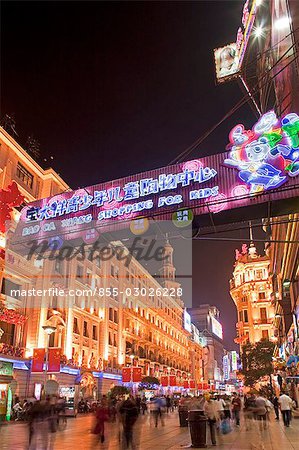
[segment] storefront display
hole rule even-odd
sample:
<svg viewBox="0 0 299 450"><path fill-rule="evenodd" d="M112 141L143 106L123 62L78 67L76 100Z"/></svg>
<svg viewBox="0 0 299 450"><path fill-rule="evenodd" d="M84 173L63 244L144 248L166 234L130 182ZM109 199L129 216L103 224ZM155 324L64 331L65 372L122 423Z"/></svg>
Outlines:
<svg viewBox="0 0 299 450"><path fill-rule="evenodd" d="M12 397L12 393L10 388L10 384L13 379L13 363L0 361L0 421L9 420L11 415Z"/></svg>
<svg viewBox="0 0 299 450"><path fill-rule="evenodd" d="M79 386L60 386L59 389L59 397L64 399L65 401L65 414L71 416L75 416L76 418L77 412L78 396L79 390Z"/></svg>

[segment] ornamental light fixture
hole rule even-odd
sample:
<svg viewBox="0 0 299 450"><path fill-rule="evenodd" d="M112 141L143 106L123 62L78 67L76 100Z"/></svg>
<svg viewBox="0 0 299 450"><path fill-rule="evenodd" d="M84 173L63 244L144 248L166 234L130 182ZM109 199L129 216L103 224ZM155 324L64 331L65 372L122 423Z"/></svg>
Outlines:
<svg viewBox="0 0 299 450"><path fill-rule="evenodd" d="M49 325L45 325L41 327L43 328L43 330L49 335L50 335L55 332L57 328L54 326Z"/></svg>

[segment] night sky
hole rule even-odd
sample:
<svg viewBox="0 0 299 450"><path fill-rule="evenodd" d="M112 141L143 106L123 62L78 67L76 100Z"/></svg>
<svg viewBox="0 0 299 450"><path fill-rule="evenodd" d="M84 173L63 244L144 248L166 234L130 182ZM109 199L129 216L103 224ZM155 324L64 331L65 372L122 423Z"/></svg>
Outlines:
<svg viewBox="0 0 299 450"><path fill-rule="evenodd" d="M54 157L53 168L74 188L90 185L166 165L230 110L243 95L236 81L216 87L214 79L213 48L232 42L240 25L243 1L219 1L173 2L2 2L1 47L1 115L14 112L19 136L18 140L23 146L29 133L40 141L43 157ZM236 320L235 309L228 292L228 283L233 267L235 243L195 242L193 246L193 305L204 303L216 304L220 308L227 346L232 347ZM188 159L224 151L231 127L240 121L251 127L255 119L250 108L246 105L214 132Z"/></svg>

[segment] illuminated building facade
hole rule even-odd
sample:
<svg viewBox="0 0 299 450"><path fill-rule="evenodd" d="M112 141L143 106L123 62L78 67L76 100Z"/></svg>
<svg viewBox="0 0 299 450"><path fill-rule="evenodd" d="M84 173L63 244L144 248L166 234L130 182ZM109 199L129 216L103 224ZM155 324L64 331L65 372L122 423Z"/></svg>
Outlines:
<svg viewBox="0 0 299 450"><path fill-rule="evenodd" d="M193 324L196 326L199 331L203 344L203 359L202 368L204 381L208 382L209 380L213 385L215 381L222 381L223 377L223 356L224 354L222 326L219 320L220 312L216 307L208 304L203 304L199 306L189 309L189 313L191 314Z"/></svg>
<svg viewBox="0 0 299 450"><path fill-rule="evenodd" d="M299 218L297 214L271 219L271 238L275 241L280 241L281 243L272 243L268 248L268 252L270 259L270 268L272 275L272 302L275 308L276 346L275 355L287 361L291 355L299 355L299 270L298 243L296 242L299 231ZM297 374L299 372L297 367Z"/></svg>
<svg viewBox="0 0 299 450"><path fill-rule="evenodd" d="M266 339L275 340L274 316L275 312L271 299L272 288L269 273L270 259L266 256L259 256L252 242L248 250L247 244L243 244L241 253L236 249L236 261L234 266L233 277L230 281L230 293L236 307L238 316L237 329L237 337L235 341L240 345L240 351L242 351L242 347L246 342L255 343L262 339Z"/></svg>
<svg viewBox="0 0 299 450"><path fill-rule="evenodd" d="M6 243L3 232L0 241L3 250L1 262L1 319L0 358L5 361L12 361L14 368L14 377L18 382L17 394L21 396L32 396L36 385L44 383L44 374L30 374L30 362L35 348L56 347L62 348L61 372L49 376L64 386L78 384L85 387L86 396L95 396L101 392L107 392L112 385L121 382L121 367L126 366L138 366L142 368L142 375L160 376L169 373L176 376L177 384L182 384L185 379L201 380L201 368L202 346L190 339L191 333L184 328L184 306L181 297L180 285L176 282L172 248L169 242L164 243L166 257L161 265L159 283L133 256L128 266L115 255L107 261L85 258L73 258L69 261L45 258L40 260L34 258L30 261L13 251ZM24 198L23 202L27 203L37 199L56 195L69 189L68 185L52 169L44 170L20 147L8 133L1 129L0 179L2 188L6 189L14 180ZM42 297L12 294L15 289L28 292L33 289L50 292ZM133 294L136 287L148 293L151 288L155 293L153 298ZM161 294L161 287L174 289L177 295L169 297ZM48 337L43 328L45 324L55 325L56 331ZM104 290L105 295L89 295L95 288ZM12 208L12 218L17 220L19 213L16 208ZM118 290L118 295L108 295L114 288ZM122 244L111 241L110 247ZM74 295L80 291L83 295Z"/></svg>

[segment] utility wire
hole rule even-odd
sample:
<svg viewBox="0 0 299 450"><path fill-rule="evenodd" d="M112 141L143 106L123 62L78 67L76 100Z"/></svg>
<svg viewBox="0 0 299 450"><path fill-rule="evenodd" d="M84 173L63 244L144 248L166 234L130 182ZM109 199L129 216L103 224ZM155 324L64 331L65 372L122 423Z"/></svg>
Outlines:
<svg viewBox="0 0 299 450"><path fill-rule="evenodd" d="M187 148L183 151L175 158L168 164L170 165L178 162L189 154L199 145L211 134L227 119L242 106L249 101L247 93L231 108L229 112L224 115L221 119L202 135ZM270 78L270 81L268 78L262 85L260 84L261 80L265 79L269 74L284 58L295 45L294 43L292 46L287 49L279 59L275 62L271 68L266 71L260 79L254 86L252 89L251 94L254 95L259 89L267 84L271 81L278 75L286 68L298 58L297 55L281 69Z"/></svg>

